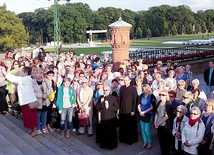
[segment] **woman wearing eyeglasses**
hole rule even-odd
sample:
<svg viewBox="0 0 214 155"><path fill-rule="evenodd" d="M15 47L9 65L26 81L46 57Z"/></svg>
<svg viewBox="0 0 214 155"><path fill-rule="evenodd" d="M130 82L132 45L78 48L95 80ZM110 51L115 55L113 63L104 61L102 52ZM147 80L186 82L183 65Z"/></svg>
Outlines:
<svg viewBox="0 0 214 155"><path fill-rule="evenodd" d="M181 138L182 136L182 143L184 147L184 155L197 155L198 153L198 149L197 149L199 144L202 140L204 136L205 128L205 126L203 122L200 118L201 111L200 110L198 107L192 107L191 111L190 112L190 116L189 120L185 123L185 125L182 131Z"/></svg>
<svg viewBox="0 0 214 155"><path fill-rule="evenodd" d="M200 116L205 125L205 133L203 139L200 143L198 147L198 154L201 155L211 155L211 150L209 150L209 148L211 141L212 135L211 130L212 122L214 119L214 114L213 110L214 106L214 100L210 99L208 99L205 104L204 109L204 110L201 115L202 116Z"/></svg>
<svg viewBox="0 0 214 155"><path fill-rule="evenodd" d="M173 120L174 118L173 114L174 110L172 106L169 101L169 97L168 92L169 91L163 90L159 92L160 100L157 104L157 110L155 115L154 126L157 130L158 134L158 138L161 150L161 154L164 155L169 155L171 150L171 146L170 144L172 135L171 131L172 131Z"/></svg>
<svg viewBox="0 0 214 155"><path fill-rule="evenodd" d="M183 106L187 107L187 111L186 115L189 119L190 115L190 112L192 107L196 107L198 106L194 105L193 98L193 94L191 92L187 92L183 95L182 100L183 100L182 105L185 105Z"/></svg>
<svg viewBox="0 0 214 155"><path fill-rule="evenodd" d="M173 128L172 133L175 138L175 146L176 152L175 150L176 155L182 155L184 154L183 147L181 139L181 133L183 129L185 124L188 120L188 116L187 118L185 115L187 111L187 108L185 106L181 105L180 105L177 107L176 116L173 123Z"/></svg>

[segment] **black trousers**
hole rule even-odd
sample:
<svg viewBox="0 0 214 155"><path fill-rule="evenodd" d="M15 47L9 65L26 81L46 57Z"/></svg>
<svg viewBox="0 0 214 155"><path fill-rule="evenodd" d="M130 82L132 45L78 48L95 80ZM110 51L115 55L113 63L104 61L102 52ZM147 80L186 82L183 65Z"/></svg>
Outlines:
<svg viewBox="0 0 214 155"><path fill-rule="evenodd" d="M8 105L6 99L6 95L7 97L8 91L6 90L6 86L2 86L1 88L0 86L0 112L7 111L8 109Z"/></svg>
<svg viewBox="0 0 214 155"><path fill-rule="evenodd" d="M171 144L170 146L171 138L171 132L166 129L165 126L159 126L157 130L158 134L158 138L161 151L161 154L164 155L170 155L171 149Z"/></svg>

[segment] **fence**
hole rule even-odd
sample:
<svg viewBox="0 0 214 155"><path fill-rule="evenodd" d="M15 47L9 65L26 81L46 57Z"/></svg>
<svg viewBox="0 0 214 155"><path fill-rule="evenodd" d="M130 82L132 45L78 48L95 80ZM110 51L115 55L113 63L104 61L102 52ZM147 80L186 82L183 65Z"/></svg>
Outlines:
<svg viewBox="0 0 214 155"><path fill-rule="evenodd" d="M200 45L188 46L176 48L157 49L153 49L149 50L150 49L144 50L139 50L133 51L129 53L129 58L134 61L138 60L139 59L143 59L143 63L150 65L148 66L152 66L157 63L156 62L160 60L164 63L168 60L172 60L174 62L179 62L192 61L206 58L210 57L214 57L214 44L208 44L204 45Z"/></svg>

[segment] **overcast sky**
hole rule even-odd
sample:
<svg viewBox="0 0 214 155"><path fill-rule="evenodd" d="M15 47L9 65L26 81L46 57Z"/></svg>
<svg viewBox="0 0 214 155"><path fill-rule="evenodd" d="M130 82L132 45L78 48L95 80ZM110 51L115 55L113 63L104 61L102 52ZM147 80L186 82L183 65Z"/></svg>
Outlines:
<svg viewBox="0 0 214 155"><path fill-rule="evenodd" d="M96 10L101 7L106 7L111 6L116 8L129 9L133 11L148 10L150 7L155 6L159 6L163 4L167 4L173 6L184 5L188 5L195 13L197 10L201 10L214 9L214 0L152 0L154 1L148 0L71 0L70 3L80 2L88 4L92 10ZM51 1L45 0L0 0L0 5L3 5L5 2L7 6L7 10L13 11L17 14L23 12L34 12L35 9L40 8L44 8L53 5L54 1L55 0L49 0ZM66 3L66 0L62 0L58 3L62 4Z"/></svg>

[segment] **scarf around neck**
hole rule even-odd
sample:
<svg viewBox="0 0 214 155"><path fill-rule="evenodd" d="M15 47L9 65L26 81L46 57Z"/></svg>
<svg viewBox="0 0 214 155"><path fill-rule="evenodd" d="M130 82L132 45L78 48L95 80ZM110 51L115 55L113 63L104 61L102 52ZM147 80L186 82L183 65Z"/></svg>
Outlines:
<svg viewBox="0 0 214 155"><path fill-rule="evenodd" d="M189 118L189 122L188 122L191 127L197 122L199 121L200 117L197 117L197 118L193 120L194 119Z"/></svg>

